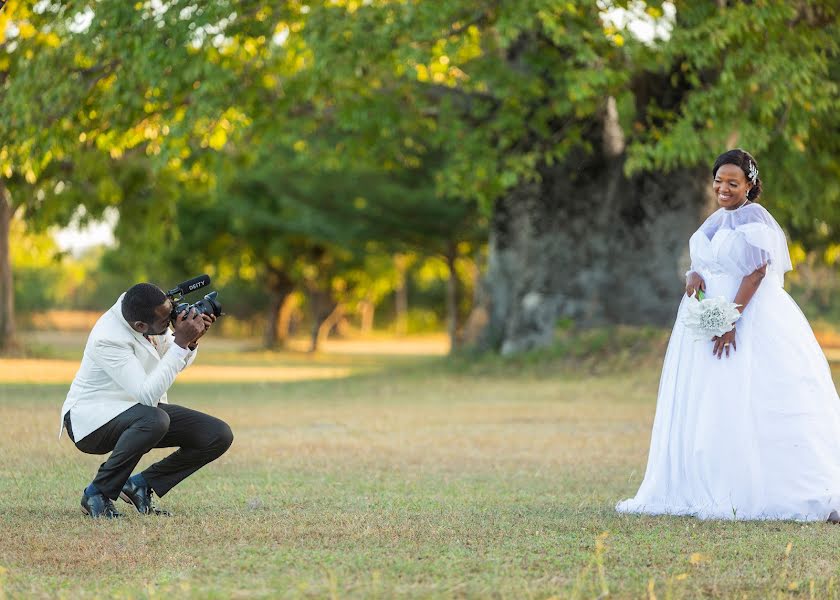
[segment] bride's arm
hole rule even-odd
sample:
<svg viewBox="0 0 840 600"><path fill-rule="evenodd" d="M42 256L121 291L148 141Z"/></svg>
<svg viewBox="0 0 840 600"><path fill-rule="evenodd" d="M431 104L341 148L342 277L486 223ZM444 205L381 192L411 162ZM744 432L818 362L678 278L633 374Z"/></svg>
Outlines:
<svg viewBox="0 0 840 600"><path fill-rule="evenodd" d="M694 295L698 289L705 292L706 286L705 282L701 276L695 271L689 271L686 275L686 282L685 291L686 295L690 297Z"/></svg>
<svg viewBox="0 0 840 600"><path fill-rule="evenodd" d="M742 313L758 289L767 272L767 265L765 264L743 278L735 297L734 301L738 306L738 310ZM714 342L713 354L720 359L725 349L727 357L729 356L729 346L731 343L733 351L737 349L736 338L736 330L734 326L732 330L721 336L717 336L712 339Z"/></svg>
<svg viewBox="0 0 840 600"><path fill-rule="evenodd" d="M735 297L734 302L739 305L738 310L742 313L749 302L756 292L766 274L768 264L764 264L749 275L743 278Z"/></svg>

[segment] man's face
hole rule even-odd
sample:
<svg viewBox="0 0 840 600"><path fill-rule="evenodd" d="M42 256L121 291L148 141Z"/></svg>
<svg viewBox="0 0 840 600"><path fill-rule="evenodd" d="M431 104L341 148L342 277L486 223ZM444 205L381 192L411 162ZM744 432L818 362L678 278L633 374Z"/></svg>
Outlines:
<svg viewBox="0 0 840 600"><path fill-rule="evenodd" d="M167 297L166 301L155 309L155 320L151 323L145 324L147 329L144 333L148 335L161 335L167 331L170 321L170 316L172 308L171 300Z"/></svg>

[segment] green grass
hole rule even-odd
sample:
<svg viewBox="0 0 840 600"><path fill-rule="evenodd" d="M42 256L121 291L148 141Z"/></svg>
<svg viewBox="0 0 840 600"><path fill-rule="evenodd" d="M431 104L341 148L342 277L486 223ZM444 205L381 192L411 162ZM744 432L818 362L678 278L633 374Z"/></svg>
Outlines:
<svg viewBox="0 0 840 600"><path fill-rule="evenodd" d="M81 515L78 499L102 458L79 453L66 438L57 442L58 413L67 385L0 384L0 597L373 598L594 598L606 591L617 598L751 598L840 596L839 528L826 524L701 522L690 518L651 518L615 514L613 505L636 492L645 464L658 379L657 360L643 360L636 370L621 353L613 371L607 359L523 358L513 362L360 357L361 374L342 379L287 383L177 384L169 399L222 417L232 425L236 438L229 453L176 488L159 503L176 514L170 519L130 515L120 522L94 522ZM238 355L208 352L204 359L213 364L238 364ZM287 369L300 357L276 354L273 359ZM240 357L247 364L263 363L268 357L255 353ZM345 364L346 356L319 357L320 364ZM157 450L142 465L165 455ZM608 343L598 338L594 351Z"/></svg>

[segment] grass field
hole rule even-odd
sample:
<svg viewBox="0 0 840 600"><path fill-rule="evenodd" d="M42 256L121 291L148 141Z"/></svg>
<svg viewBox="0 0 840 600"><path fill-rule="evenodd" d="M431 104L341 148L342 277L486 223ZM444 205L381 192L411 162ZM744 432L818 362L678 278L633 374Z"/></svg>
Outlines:
<svg viewBox="0 0 840 600"><path fill-rule="evenodd" d="M293 353L264 353L212 344L197 361L209 380L194 376L175 383L170 400L214 414L230 422L237 438L227 455L184 482L159 503L176 514L170 519L131 515L117 523L83 518L77 501L102 459L77 452L67 438L57 441L58 413L78 350L73 344L56 350L50 363L0 361L0 597L265 598L592 598L606 595L617 598L820 598L840 596L840 528L826 524L701 522L688 518L656 518L616 515L613 504L635 492L644 470L657 385L657 358L636 369L626 357L612 369L583 362L572 368L560 360L449 362L424 345L417 355L369 346L312 357ZM141 466L164 454L157 450Z"/></svg>

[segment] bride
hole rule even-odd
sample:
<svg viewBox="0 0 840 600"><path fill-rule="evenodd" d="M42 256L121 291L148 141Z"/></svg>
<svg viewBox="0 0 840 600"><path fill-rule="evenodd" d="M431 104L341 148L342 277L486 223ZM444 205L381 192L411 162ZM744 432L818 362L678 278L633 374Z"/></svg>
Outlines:
<svg viewBox="0 0 840 600"><path fill-rule="evenodd" d="M784 273L792 268L784 232L767 210L757 203L762 187L755 158L738 148L720 155L713 166L714 188L719 207L690 238L691 270L687 273L685 291L664 360L645 478L635 497L618 503L615 509L624 513L690 515L705 519L779 519L840 522L840 404L826 360L802 312L783 288ZM687 304L696 300L699 289L709 298L721 296L742 306L736 329L709 341L698 341L682 322Z"/></svg>

